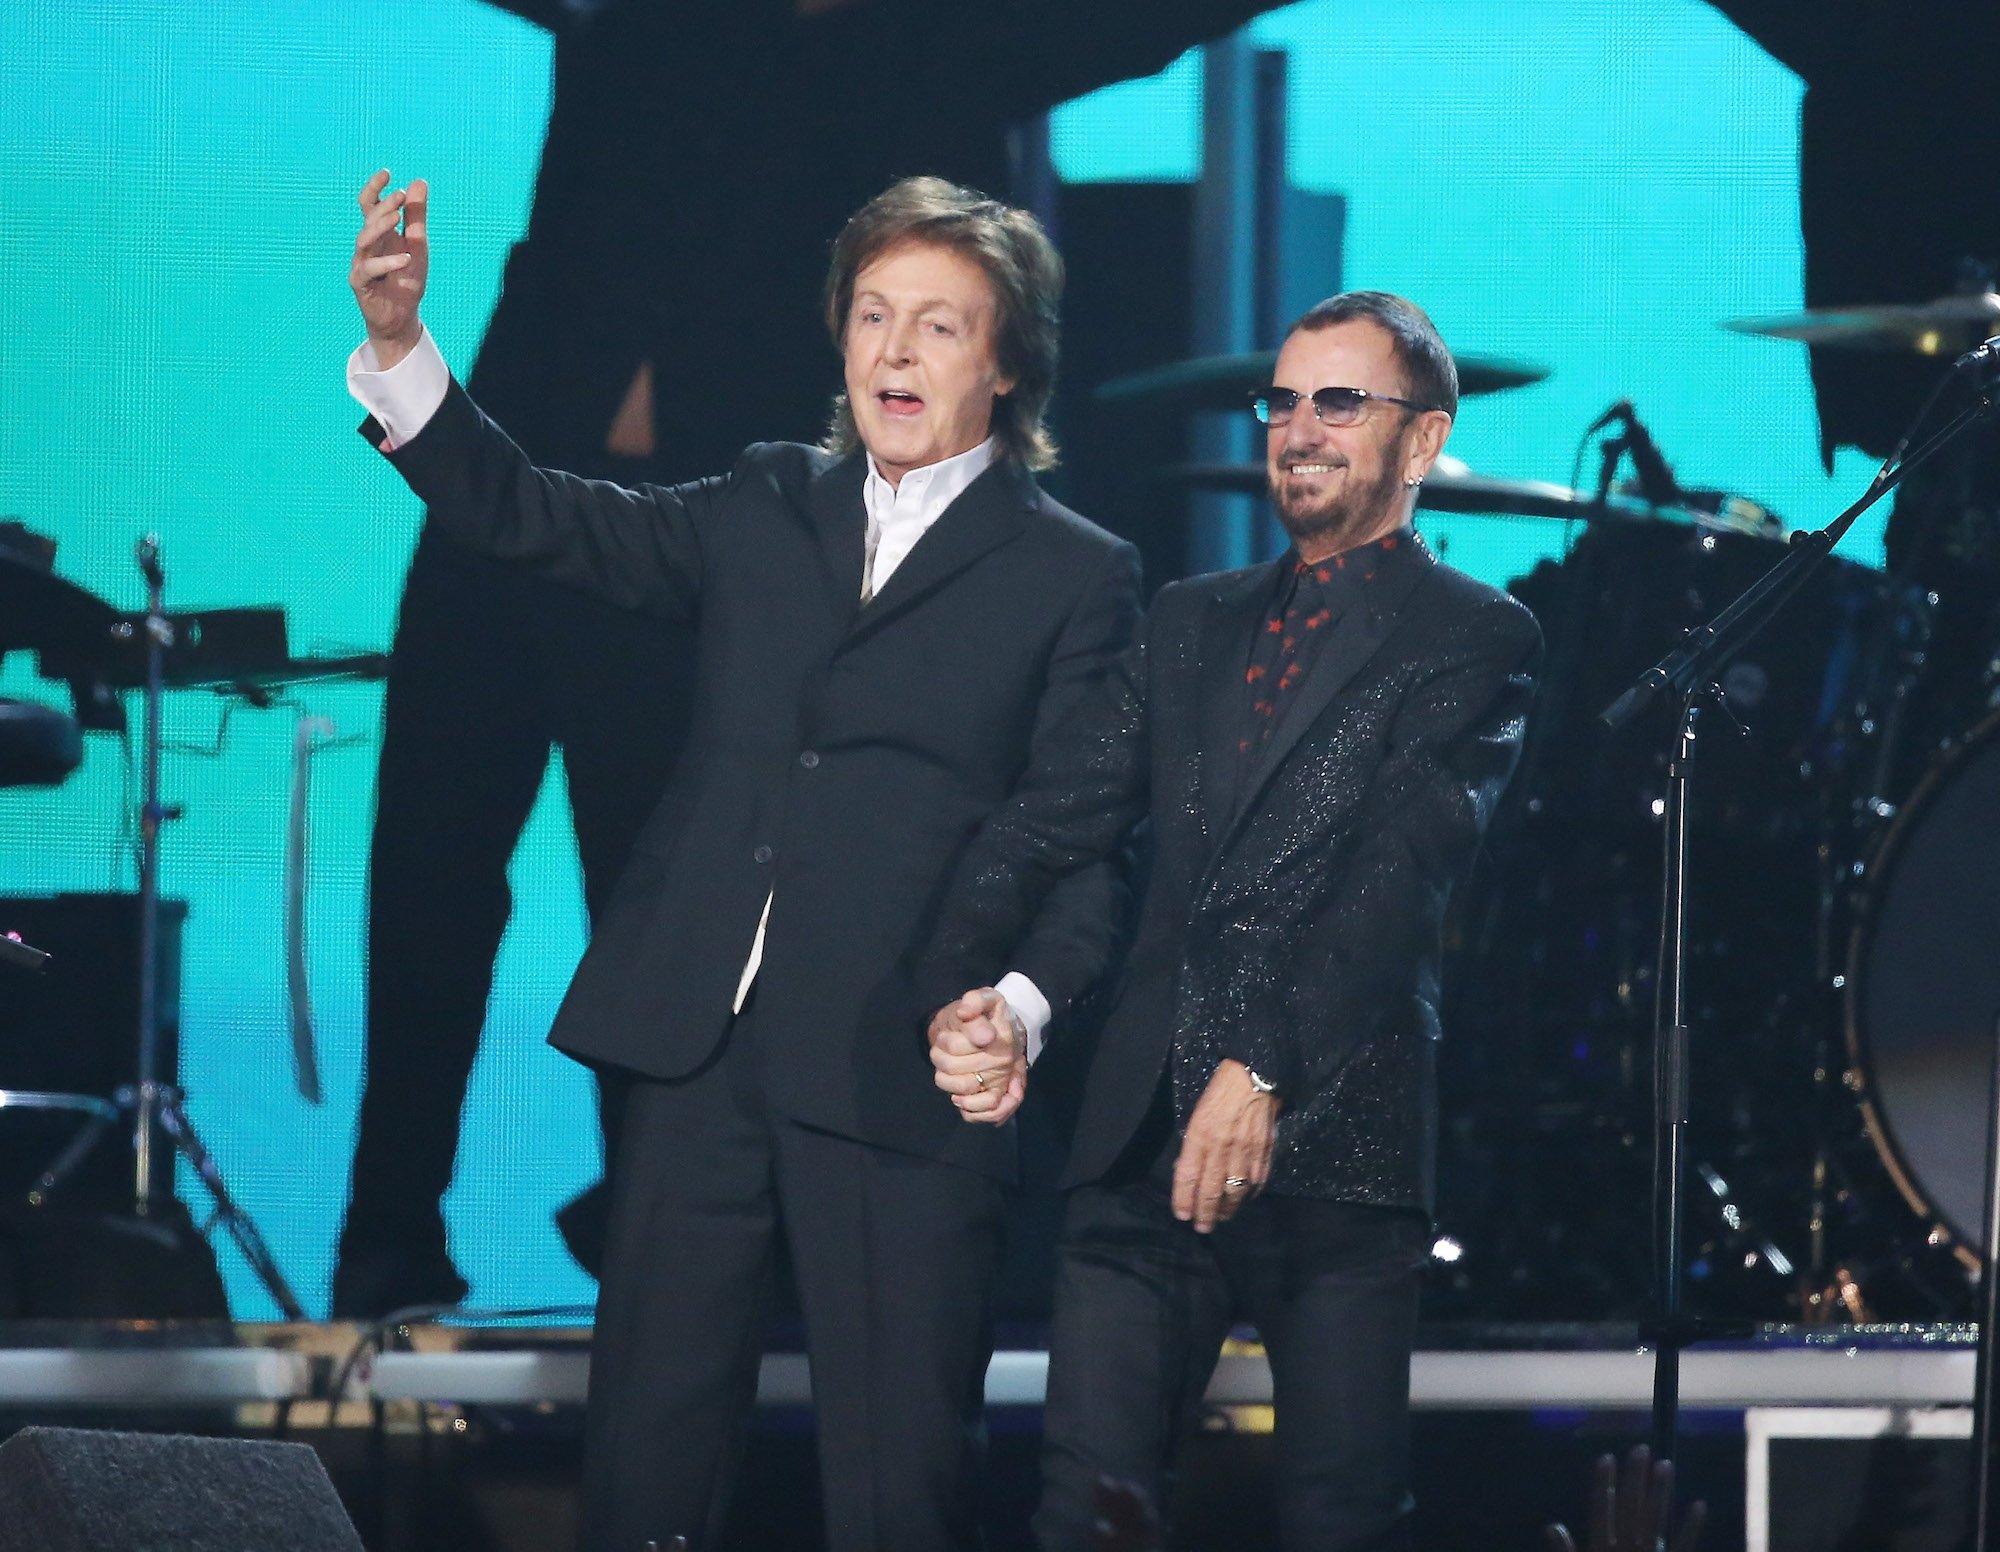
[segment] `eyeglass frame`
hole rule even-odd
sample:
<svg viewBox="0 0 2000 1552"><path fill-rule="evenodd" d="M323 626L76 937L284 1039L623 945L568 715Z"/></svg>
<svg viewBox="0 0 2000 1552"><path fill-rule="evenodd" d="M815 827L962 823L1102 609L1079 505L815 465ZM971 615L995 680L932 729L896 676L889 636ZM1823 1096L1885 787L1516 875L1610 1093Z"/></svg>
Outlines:
<svg viewBox="0 0 2000 1552"><path fill-rule="evenodd" d="M1250 406L1259 423L1268 426L1288 424L1302 404L1312 403L1315 418L1322 424L1338 428L1360 424L1367 416L1366 406L1371 401L1380 401L1404 407L1419 413L1443 412L1440 406L1357 388L1329 385L1306 395L1274 384L1253 391L1250 396ZM1324 394L1351 395L1356 400L1353 419L1342 421L1327 421L1320 398ZM1277 395L1288 395L1292 402L1281 420L1269 419L1268 409Z"/></svg>

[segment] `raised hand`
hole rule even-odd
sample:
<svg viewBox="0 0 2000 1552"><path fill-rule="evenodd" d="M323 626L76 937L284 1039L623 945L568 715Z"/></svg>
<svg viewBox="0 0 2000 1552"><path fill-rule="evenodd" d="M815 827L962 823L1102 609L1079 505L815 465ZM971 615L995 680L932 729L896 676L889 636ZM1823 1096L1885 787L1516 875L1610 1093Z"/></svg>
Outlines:
<svg viewBox="0 0 2000 1552"><path fill-rule="evenodd" d="M993 987L973 990L934 1014L929 1030L934 1079L968 1122L997 1125L1011 1118L1024 1099L1027 1079L1027 1060L1005 1000Z"/></svg>
<svg viewBox="0 0 2000 1552"><path fill-rule="evenodd" d="M1248 1069L1235 1059L1224 1058L1195 1106L1175 1165L1172 1200L1175 1216L1205 1234L1229 1218L1264 1186L1269 1177L1279 1105L1275 1096L1253 1085Z"/></svg>
<svg viewBox="0 0 2000 1552"><path fill-rule="evenodd" d="M364 219L357 237L349 278L380 366L385 369L401 361L422 335L418 309L428 278L427 212L428 182L416 179L405 189L388 191L390 176L386 169L371 177L358 195Z"/></svg>

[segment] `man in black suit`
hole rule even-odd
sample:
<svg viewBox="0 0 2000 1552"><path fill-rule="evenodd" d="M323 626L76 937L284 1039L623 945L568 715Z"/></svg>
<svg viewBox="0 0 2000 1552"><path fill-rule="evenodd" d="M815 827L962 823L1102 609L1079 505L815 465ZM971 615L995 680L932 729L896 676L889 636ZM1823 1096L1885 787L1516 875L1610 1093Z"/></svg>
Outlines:
<svg viewBox="0 0 2000 1552"><path fill-rule="evenodd" d="M1104 853L1149 814L1155 856L1136 943L1093 1062L1067 1175L1037 1536L1049 1552L1091 1546L1091 1487L1103 1474L1134 1480L1164 1504L1175 1447L1191 1423L1236 1306L1257 1323L1273 1367L1283 1544L1304 1551L1403 1545L1408 1539L1407 1404L1418 1275L1431 1240L1440 918L1516 759L1541 644L1535 621L1510 598L1438 563L1410 526L1417 487L1443 447L1457 402L1456 368L1428 319L1405 300L1364 291L1323 302L1295 326L1256 405L1266 423L1270 490L1294 546L1274 563L1171 585L1157 597L1141 643L987 825L962 862L920 979L930 993L986 982L1004 967L1051 879ZM1000 1122L1019 1104L1027 1067L1001 1038L1000 993L987 985L940 1009L931 1027L937 1080L969 1121ZM1009 1049L1009 1082L991 1077L992 1052Z"/></svg>
<svg viewBox="0 0 2000 1552"><path fill-rule="evenodd" d="M525 235L508 256L501 293L469 378L469 391L538 464L625 482L677 483L728 468L749 434L808 441L820 431L832 381L815 314L827 240L848 214L899 175L922 170L1002 193L1015 183L1016 123L1102 84L1159 70L1190 45L1239 25L1275 0L1153 0L1143 8L1080 0L493 0L553 37L551 116ZM633 615L478 554L426 523L405 584L385 705L369 878L367 1073L332 1298L336 1316L378 1316L401 1304L457 1301L465 1287L448 1254L439 1202L451 1181L462 1107L510 908L507 864L542 782L552 743L561 746L588 911L595 924L688 735L693 634L685 622ZM594 1275L601 1255L601 1193L591 1192L558 1215L568 1246ZM607 1094L604 1113L609 1154L617 1101ZM486 773L478 785L461 779L469 761Z"/></svg>
<svg viewBox="0 0 2000 1552"><path fill-rule="evenodd" d="M1137 613L1135 552L1043 496L1030 474L1053 457L1041 417L1054 377L1061 262L1031 217L934 178L899 183L851 218L835 246L825 317L843 357L846 388L827 447L753 444L728 474L676 487L626 487L538 469L450 378L416 315L427 273L427 187L387 193L384 173L367 185L351 280L369 329L348 370L375 441L456 541L638 613L696 620L698 663L691 749L638 841L550 1035L565 1052L630 1074L592 1376L585 1473L584 1544L593 1552L636 1552L649 1541L717 1546L757 1377L776 1238L783 1231L800 1288L818 1412L828 1546L838 1552L930 1552L974 1544L970 1470L990 1346L985 1309L1012 1137L963 1125L931 1081L919 1004L904 970L948 868L1056 723L1106 672L1131 635ZM1117 910L1088 874L1021 949L1010 991L1040 1019L1078 995L1111 955ZM1012 1067L1010 1025L987 1082Z"/></svg>

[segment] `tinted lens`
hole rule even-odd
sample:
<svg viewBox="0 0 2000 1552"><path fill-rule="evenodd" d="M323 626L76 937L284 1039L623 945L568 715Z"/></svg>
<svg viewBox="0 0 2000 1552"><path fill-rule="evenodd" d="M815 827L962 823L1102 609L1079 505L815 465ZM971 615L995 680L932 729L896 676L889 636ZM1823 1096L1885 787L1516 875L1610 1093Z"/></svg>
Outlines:
<svg viewBox="0 0 2000 1552"><path fill-rule="evenodd" d="M1252 399L1253 410L1258 420L1267 425L1282 425L1290 419L1298 403L1298 395L1289 389L1269 388L1257 392Z"/></svg>
<svg viewBox="0 0 2000 1552"><path fill-rule="evenodd" d="M1353 425L1360 417L1367 396L1355 389L1339 387L1330 387L1319 390L1312 398L1318 415L1323 423L1334 426Z"/></svg>

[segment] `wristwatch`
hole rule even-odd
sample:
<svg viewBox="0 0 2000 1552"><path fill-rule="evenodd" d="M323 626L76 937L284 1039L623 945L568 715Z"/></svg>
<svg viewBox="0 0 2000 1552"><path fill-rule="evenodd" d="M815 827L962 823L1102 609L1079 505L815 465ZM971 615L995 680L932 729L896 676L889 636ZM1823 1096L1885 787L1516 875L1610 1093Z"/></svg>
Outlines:
<svg viewBox="0 0 2000 1552"><path fill-rule="evenodd" d="M1267 1079L1255 1070L1246 1065L1244 1069L1246 1076L1257 1093L1275 1096L1277 1091L1276 1084Z"/></svg>

